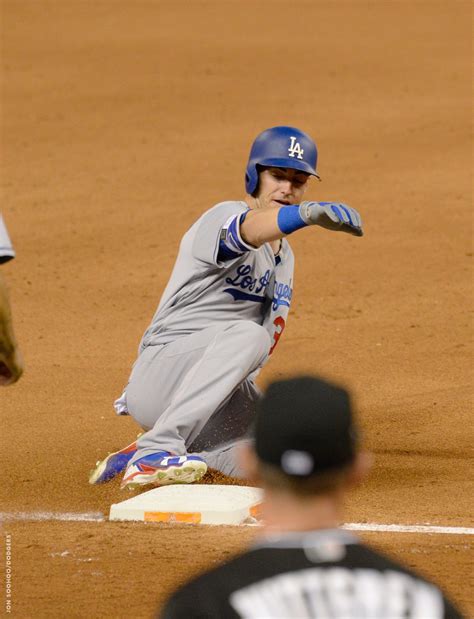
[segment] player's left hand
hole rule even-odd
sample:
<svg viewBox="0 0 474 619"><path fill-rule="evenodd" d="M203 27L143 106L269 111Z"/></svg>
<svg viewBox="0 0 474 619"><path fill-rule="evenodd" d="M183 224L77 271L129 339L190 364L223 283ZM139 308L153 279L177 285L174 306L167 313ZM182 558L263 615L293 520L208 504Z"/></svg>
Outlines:
<svg viewBox="0 0 474 619"><path fill-rule="evenodd" d="M363 236L362 223L359 213L354 209L342 203L326 202L315 202L305 201L300 204L299 212L302 219L309 225L318 225L330 230L347 232L356 236Z"/></svg>

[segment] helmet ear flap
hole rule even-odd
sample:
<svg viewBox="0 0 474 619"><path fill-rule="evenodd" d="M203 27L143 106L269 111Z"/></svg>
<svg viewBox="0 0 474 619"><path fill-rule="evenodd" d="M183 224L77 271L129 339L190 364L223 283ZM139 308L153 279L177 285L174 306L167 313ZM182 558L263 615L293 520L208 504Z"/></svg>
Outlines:
<svg viewBox="0 0 474 619"><path fill-rule="evenodd" d="M246 190L248 194L254 196L258 186L258 169L256 165L249 165L246 172L245 176L245 180Z"/></svg>

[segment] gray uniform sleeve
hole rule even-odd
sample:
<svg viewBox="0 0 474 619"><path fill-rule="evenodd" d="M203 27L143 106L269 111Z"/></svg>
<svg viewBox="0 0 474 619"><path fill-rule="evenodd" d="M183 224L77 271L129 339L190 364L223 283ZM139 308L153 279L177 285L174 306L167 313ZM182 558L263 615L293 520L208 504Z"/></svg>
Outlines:
<svg viewBox="0 0 474 619"><path fill-rule="evenodd" d="M196 228L192 249L193 258L209 266L220 267L229 266L240 258L246 253L258 249L245 243L240 235L240 227L239 220L242 215L247 212L248 208L244 202L228 202L220 203L208 211L195 223Z"/></svg>
<svg viewBox="0 0 474 619"><path fill-rule="evenodd" d="M8 261L15 257L15 252L13 248L5 225L3 219L2 215L0 213L0 264Z"/></svg>

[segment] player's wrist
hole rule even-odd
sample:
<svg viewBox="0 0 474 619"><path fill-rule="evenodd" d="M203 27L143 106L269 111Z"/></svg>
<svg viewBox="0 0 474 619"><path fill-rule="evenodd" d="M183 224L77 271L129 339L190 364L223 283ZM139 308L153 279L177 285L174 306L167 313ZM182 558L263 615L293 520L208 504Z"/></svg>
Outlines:
<svg viewBox="0 0 474 619"><path fill-rule="evenodd" d="M299 205L290 205L288 206L284 206L279 209L277 219L277 224L282 233L287 235L306 226L310 224L302 217L301 210Z"/></svg>

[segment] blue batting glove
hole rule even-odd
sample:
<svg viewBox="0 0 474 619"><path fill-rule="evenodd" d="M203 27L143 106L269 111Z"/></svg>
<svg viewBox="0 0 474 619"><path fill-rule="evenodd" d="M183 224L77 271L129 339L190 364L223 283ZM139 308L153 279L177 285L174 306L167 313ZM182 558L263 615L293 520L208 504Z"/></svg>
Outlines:
<svg viewBox="0 0 474 619"><path fill-rule="evenodd" d="M335 231L341 231L358 236L363 236L362 223L359 213L354 209L342 203L330 202L317 202L303 201L299 207L299 214L304 222L308 225L318 225L324 228Z"/></svg>

